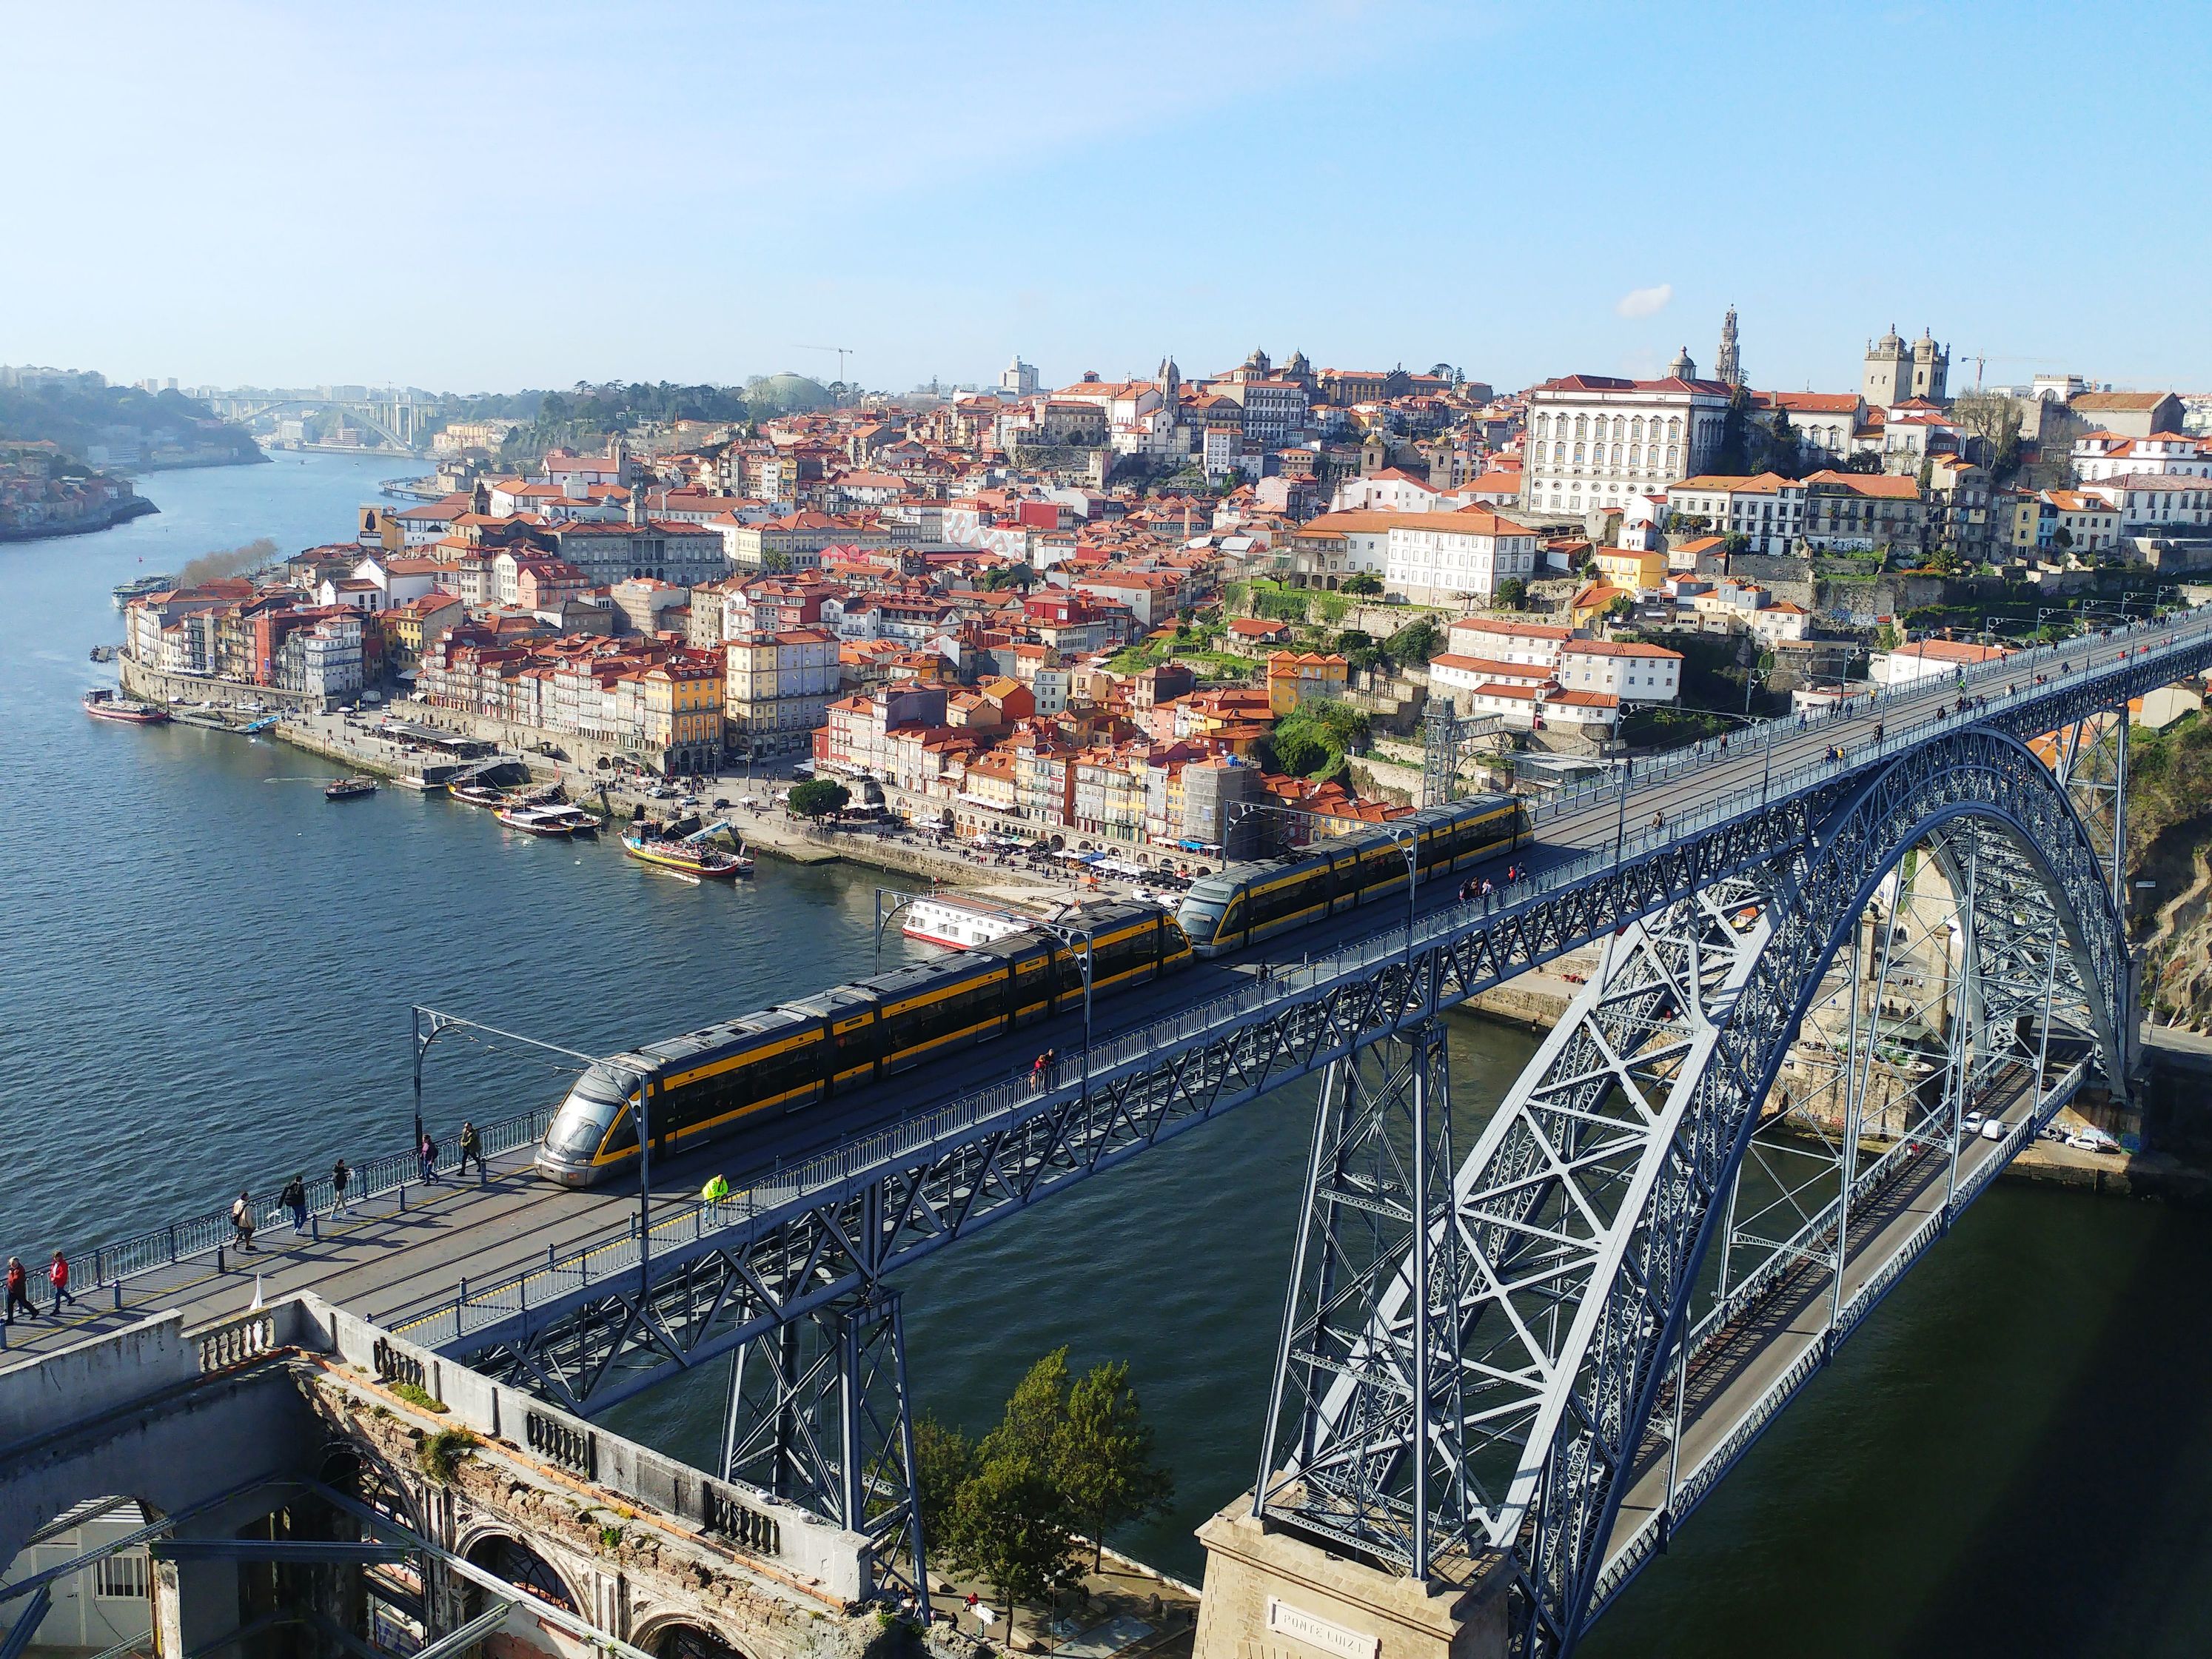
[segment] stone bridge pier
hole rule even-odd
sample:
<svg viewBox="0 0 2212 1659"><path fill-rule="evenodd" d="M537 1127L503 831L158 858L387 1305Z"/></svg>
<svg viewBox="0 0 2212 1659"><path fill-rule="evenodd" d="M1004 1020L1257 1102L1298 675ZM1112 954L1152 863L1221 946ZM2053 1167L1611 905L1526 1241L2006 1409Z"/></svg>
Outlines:
<svg viewBox="0 0 2212 1659"><path fill-rule="evenodd" d="M755 1490L714 1478L389 1335L308 1295L191 1333L173 1313L0 1374L0 1638L3 1659L898 1659L929 1650L943 1659L969 1659L975 1644L941 1626L927 1634L884 1611L868 1542Z"/></svg>

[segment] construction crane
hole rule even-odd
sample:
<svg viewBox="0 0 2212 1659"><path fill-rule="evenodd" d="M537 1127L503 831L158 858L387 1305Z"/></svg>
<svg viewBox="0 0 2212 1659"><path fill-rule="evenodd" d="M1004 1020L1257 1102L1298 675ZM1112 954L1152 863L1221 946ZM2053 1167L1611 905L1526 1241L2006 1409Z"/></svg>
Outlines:
<svg viewBox="0 0 2212 1659"><path fill-rule="evenodd" d="M842 386L845 381L845 359L851 355L856 355L856 349L823 345L800 344L798 349L836 353L839 361L837 380Z"/></svg>

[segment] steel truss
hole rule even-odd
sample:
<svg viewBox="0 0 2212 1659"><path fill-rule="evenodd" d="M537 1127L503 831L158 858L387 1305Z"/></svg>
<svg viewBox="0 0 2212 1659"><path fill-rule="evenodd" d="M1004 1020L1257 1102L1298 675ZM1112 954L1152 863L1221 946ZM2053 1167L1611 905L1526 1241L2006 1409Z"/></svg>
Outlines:
<svg viewBox="0 0 2212 1659"><path fill-rule="evenodd" d="M1425 1224L1434 1254L1462 1276L1436 1288L1428 1319L1453 1328L1457 1419L1417 1430L1450 1446L1464 1476L1425 1517L1408 1513L1416 1431L1403 1407L1396 1445L1380 1439L1400 1378L1410 1252L1375 1261L1352 1284L1329 1250L1304 1249L1279 1389L1297 1411L1269 1448L1285 1460L1262 1490L1268 1513L1403 1572L1449 1553L1512 1550L1521 1567L1527 1651L1565 1652L1585 1625L1620 1504L1658 1392L1680 1352L1700 1272L1779 1069L1834 960L1907 850L1934 838L1939 863L1971 897L1967 957L1975 968L1945 1094L1953 1111L2021 1045L2021 1014L2051 1006L2054 977L2118 1080L2120 933L2101 860L2051 773L2014 738L1970 727L1906 754L1836 799L1769 866L1706 886L1614 943L1606 965L1486 1127L1455 1184L1452 1206ZM1328 1321L1366 1302L1379 1310L1359 1332L1333 1332ZM1306 1230L1333 1207L1317 1163Z"/></svg>
<svg viewBox="0 0 2212 1659"><path fill-rule="evenodd" d="M874 1547L871 1579L879 1589L894 1584L927 1606L928 1579L915 1481L915 1457L900 1293L873 1285L749 1340L732 1355L720 1462L724 1479L746 1483L868 1538Z"/></svg>
<svg viewBox="0 0 2212 1659"><path fill-rule="evenodd" d="M1570 1639L1589 1601L1622 1468L1650 1413L1656 1352L1675 1340L1686 1294L1786 1041L1836 945L1839 903L1943 817L1998 818L2057 903L2067 963L2087 998L2100 1051L2112 1056L2125 1020L2106 989L2125 977L2101 861L2043 766L1998 725L2043 732L2168 678L2212 650L2195 643L2137 667L2078 676L1868 769L1844 771L1696 829L1632 837L1612 864L1495 912L1468 905L1377 936L1387 952L1357 946L1240 996L1234 1019L1208 1018L1104 1059L1084 1088L1052 1087L943 1129L854 1148L848 1173L803 1188L759 1188L746 1204L692 1218L688 1239L653 1238L649 1273L605 1273L594 1261L622 1255L615 1243L454 1303L451 1336L419 1320L409 1334L588 1415L823 1310L864 1300L890 1272L1287 1082L1316 1073L1520 973L1649 918L1668 917L1615 948L1625 961L1711 919L1698 898L1748 882L1747 902L1774 934L1721 1019L1708 999L1692 1073L1638 1078L1642 1099L1678 1124L1670 1139L1641 1132L1654 1167L1580 1161L1583 1147L1619 1151L1594 1123L1560 1169L1502 1157L1503 1112L1473 1156L1494 1188L1466 1188L1487 1255L1462 1249L1452 1296L1462 1352L1483 1352L1483 1306L1494 1324L1519 1305L1500 1285L1547 1296L1539 1255L1571 1248L1526 1224L1563 1202L1608 1222L1574 1243L1590 1260L1585 1298L1515 1338L1548 1354L1548 1386L1532 1414L1526 1376L1469 1376L1453 1384L1482 1418L1474 1431L1496 1442L1433 1490L1467 1510L1401 1525L1401 1543L1377 1553L1393 1562L1477 1547L1518 1550L1542 1643ZM1325 1446L1331 1429L1304 1378L1286 1374L1278 1386ZM1348 1492L1392 1495L1395 1469L1346 1478ZM1307 1443L1304 1422L1287 1425L1274 1450Z"/></svg>

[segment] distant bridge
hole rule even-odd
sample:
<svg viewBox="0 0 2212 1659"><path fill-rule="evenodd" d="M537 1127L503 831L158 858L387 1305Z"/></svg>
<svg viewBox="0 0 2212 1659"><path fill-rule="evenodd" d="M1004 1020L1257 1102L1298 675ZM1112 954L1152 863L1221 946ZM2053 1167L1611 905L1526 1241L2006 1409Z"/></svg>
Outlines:
<svg viewBox="0 0 2212 1659"><path fill-rule="evenodd" d="M427 406L398 399L362 400L304 397L271 399L224 398L216 400L215 410L225 419L243 424L285 410L339 412L380 435L392 450L415 453L422 448L421 432L432 417Z"/></svg>

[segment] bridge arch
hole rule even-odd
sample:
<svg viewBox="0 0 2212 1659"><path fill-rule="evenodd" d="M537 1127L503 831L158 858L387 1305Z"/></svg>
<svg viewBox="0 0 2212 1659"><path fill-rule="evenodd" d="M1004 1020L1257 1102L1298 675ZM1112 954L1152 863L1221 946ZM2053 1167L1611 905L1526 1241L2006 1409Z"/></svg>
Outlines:
<svg viewBox="0 0 2212 1659"><path fill-rule="evenodd" d="M744 1650L728 1640L722 1632L693 1614L673 1613L647 1616L630 1635L631 1644L663 1659L750 1659Z"/></svg>
<svg viewBox="0 0 2212 1659"><path fill-rule="evenodd" d="M2082 822L2051 771L2019 740L1984 728L1968 728L1899 758L1838 805L1764 881L1766 928L1739 992L1712 1012L1711 1042L1694 1075L1681 1076L1674 1121L1646 1141L1628 1202L1613 1217L1607 1270L1591 1280L1566 1340L1550 1356L1550 1382L1525 1439L1513 1484L1486 1516L1492 1544L1516 1547L1524 1565L1529 1651L1571 1650L1592 1613L1622 1498L1687 1322L1697 1285L1769 1093L1833 963L1906 854L1925 846L1948 871L1988 846L2010 860L2009 882L1985 908L1967 907L1976 934L2002 927L2007 908L2039 897L2048 906L2045 933L2110 1079L2121 1077L2127 1016L2124 936L2105 871ZM1480 1317L1486 1297L1462 1302L1462 1318ZM1487 1133L1468 1162L1479 1164L1494 1137Z"/></svg>
<svg viewBox="0 0 2212 1659"><path fill-rule="evenodd" d="M465 1531L457 1541L457 1550L467 1562L566 1612L586 1617L592 1601L562 1570L511 1528L496 1525L484 1525ZM491 1597L481 1585L470 1584L466 1595L466 1615L471 1619L484 1611Z"/></svg>

